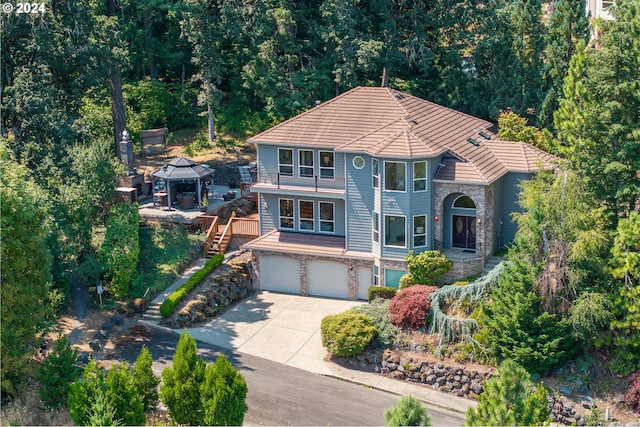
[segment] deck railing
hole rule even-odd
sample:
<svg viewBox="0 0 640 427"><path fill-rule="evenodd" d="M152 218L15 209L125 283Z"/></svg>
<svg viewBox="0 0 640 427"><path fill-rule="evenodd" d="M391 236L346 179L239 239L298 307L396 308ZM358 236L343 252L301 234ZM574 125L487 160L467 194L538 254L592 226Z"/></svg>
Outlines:
<svg viewBox="0 0 640 427"><path fill-rule="evenodd" d="M259 227L259 219L243 218L234 217L230 220L231 226L232 224L231 235L234 237L251 237L256 238L260 236Z"/></svg>
<svg viewBox="0 0 640 427"><path fill-rule="evenodd" d="M345 190L345 179L342 177L337 177L329 178L316 175L307 177L303 177L277 173L259 173L257 179L256 183L264 185L274 186L279 189L283 188L301 188L319 190Z"/></svg>
<svg viewBox="0 0 640 427"><path fill-rule="evenodd" d="M210 248L215 244L216 244L215 239L218 232L219 224L219 219L216 215L211 222L205 238L204 249L203 247L205 256L207 256Z"/></svg>

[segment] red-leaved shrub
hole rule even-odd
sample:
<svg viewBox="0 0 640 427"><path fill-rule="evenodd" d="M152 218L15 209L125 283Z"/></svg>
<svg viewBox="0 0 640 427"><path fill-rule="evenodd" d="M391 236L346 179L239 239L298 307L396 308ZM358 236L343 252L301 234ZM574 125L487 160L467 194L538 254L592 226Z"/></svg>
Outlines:
<svg viewBox="0 0 640 427"><path fill-rule="evenodd" d="M640 369L629 377L629 387L627 392L625 396L625 403L631 407L637 412L640 412Z"/></svg>
<svg viewBox="0 0 640 427"><path fill-rule="evenodd" d="M430 300L429 295L435 290L439 288L435 286L417 285L413 285L399 291L389 304L389 311L391 318L393 324L403 329L409 329L416 330L422 328L425 324L427 314L430 308Z"/></svg>

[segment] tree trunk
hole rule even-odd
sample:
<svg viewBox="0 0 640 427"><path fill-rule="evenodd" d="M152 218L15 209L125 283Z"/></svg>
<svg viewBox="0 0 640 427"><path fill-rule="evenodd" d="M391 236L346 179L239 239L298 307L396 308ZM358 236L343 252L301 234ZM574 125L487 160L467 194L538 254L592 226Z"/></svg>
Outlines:
<svg viewBox="0 0 640 427"><path fill-rule="evenodd" d="M387 87L388 85L388 78L389 80L388 72L386 67L383 67L383 72L381 82L381 87Z"/></svg>
<svg viewBox="0 0 640 427"><path fill-rule="evenodd" d="M144 36L146 41L145 45L148 54L147 61L148 59L149 72L150 78L157 81L159 77L159 73L158 69L153 52L153 43L151 43L153 37L151 25L151 11L148 9L143 11L143 18Z"/></svg>
<svg viewBox="0 0 640 427"><path fill-rule="evenodd" d="M206 82L207 100L208 122L208 131L209 141L215 141L214 121L213 108L211 101L210 90L210 82L208 79Z"/></svg>
<svg viewBox="0 0 640 427"><path fill-rule="evenodd" d="M122 76L119 68L117 64L113 63L110 68L109 78L110 80L110 90L112 115L114 138L117 158L120 158L120 142L122 135L122 133L126 126L126 119L124 103L122 92ZM117 12L116 0L106 0L106 12L107 16L115 16Z"/></svg>

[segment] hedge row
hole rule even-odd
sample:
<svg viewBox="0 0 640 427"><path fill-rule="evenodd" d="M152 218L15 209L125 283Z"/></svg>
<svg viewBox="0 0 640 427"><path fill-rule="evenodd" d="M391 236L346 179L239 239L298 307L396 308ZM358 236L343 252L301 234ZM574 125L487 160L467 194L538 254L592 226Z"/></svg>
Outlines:
<svg viewBox="0 0 640 427"><path fill-rule="evenodd" d="M380 298L387 299L391 299L397 294L398 288L391 287L373 286L368 287L368 297L369 303L375 299Z"/></svg>
<svg viewBox="0 0 640 427"><path fill-rule="evenodd" d="M224 254L216 254L209 260L205 264L201 269L197 271L183 284L171 294L168 297L161 305L159 311L164 318L167 318L171 316L175 308L182 299L197 285L208 275L220 265L221 265L224 258Z"/></svg>

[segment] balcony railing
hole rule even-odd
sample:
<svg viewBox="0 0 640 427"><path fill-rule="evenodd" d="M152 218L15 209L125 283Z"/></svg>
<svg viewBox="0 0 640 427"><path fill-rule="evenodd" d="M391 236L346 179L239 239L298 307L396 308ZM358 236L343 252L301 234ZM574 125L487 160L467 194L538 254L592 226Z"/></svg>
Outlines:
<svg viewBox="0 0 640 427"><path fill-rule="evenodd" d="M450 243L445 243L434 238L434 249L438 250L446 255L448 259L455 262L458 261L468 261L483 259L482 243L476 241L475 248L469 248L455 247Z"/></svg>
<svg viewBox="0 0 640 427"><path fill-rule="evenodd" d="M344 178L338 177L330 178L322 177L317 175L306 177L295 176L278 173L259 173L256 182L257 186L272 186L281 189L312 189L316 191L338 192L345 190L345 182Z"/></svg>

